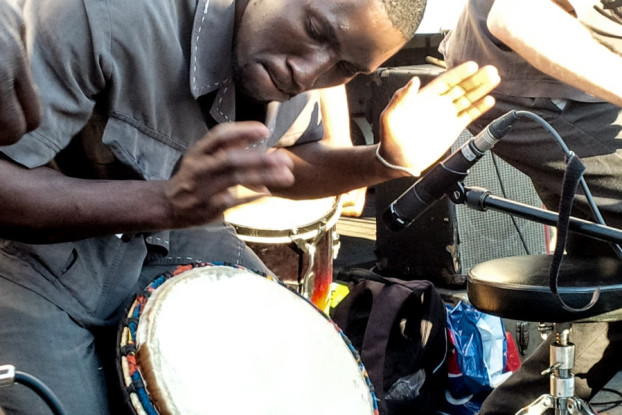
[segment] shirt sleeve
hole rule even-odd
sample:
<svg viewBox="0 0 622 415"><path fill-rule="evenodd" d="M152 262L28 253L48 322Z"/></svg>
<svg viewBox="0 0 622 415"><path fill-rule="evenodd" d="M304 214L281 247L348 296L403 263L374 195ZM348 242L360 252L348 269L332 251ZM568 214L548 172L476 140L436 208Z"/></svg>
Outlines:
<svg viewBox="0 0 622 415"><path fill-rule="evenodd" d="M271 145L277 147L286 147L321 140L324 133L321 116L320 95L318 91L313 90L305 93L300 94L281 104L276 122L275 130L273 136L279 139Z"/></svg>
<svg viewBox="0 0 622 415"><path fill-rule="evenodd" d="M102 69L97 63L97 48L93 43L89 22L83 2L79 0L46 0L40 1L24 0L24 17L27 29L27 45L31 61L33 76L41 99L43 112L40 126L35 130L27 134L18 142L10 146L0 147L0 151L18 163L30 168L41 166L53 159L87 123L94 109L96 94L103 89L105 77ZM102 27L106 27L104 21L96 23Z"/></svg>

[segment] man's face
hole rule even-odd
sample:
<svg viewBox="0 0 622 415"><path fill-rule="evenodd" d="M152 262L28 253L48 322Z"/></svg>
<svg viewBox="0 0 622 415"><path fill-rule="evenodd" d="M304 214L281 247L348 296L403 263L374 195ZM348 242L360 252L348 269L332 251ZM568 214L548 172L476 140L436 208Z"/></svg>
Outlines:
<svg viewBox="0 0 622 415"><path fill-rule="evenodd" d="M284 101L303 91L340 84L349 81L358 73L370 73L400 49L406 42L400 31L394 28L378 0L250 0L243 11L237 10L234 58L234 75L237 87L245 94L258 101Z"/></svg>

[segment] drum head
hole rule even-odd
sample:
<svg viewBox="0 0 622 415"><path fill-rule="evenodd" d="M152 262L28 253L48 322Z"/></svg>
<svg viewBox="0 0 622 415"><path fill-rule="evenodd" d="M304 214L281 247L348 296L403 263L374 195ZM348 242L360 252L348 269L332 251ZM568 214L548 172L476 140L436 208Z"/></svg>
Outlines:
<svg viewBox="0 0 622 415"><path fill-rule="evenodd" d="M306 200L293 200L275 197L264 197L254 201L228 209L225 213L225 220L236 228L243 238L245 235L256 236L277 237L285 232L284 236L289 236L293 229L298 235L316 229L319 223L324 222L324 227L331 227L338 218L339 199L333 197L329 198Z"/></svg>
<svg viewBox="0 0 622 415"><path fill-rule="evenodd" d="M121 347L127 349L128 344L135 343L137 371L144 383L150 403L164 414L264 414L268 415L315 414L373 414L377 409L373 390L358 356L347 339L332 321L305 299L279 282L239 267L207 264L184 271L153 288L148 300L138 298L128 315L129 321L139 320L136 331L126 322L120 339ZM133 356L121 356L125 384L134 384L129 363Z"/></svg>

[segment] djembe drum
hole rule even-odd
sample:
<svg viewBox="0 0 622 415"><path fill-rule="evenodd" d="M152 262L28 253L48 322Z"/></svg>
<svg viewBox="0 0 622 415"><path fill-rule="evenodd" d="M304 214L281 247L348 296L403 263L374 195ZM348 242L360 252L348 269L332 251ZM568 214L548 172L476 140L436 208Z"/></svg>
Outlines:
<svg viewBox="0 0 622 415"><path fill-rule="evenodd" d="M330 415L366 415L378 413L373 388L357 353L338 327L322 312L304 297L274 278L261 275L242 267L223 264L202 264L180 267L175 272L160 275L134 300L119 330L118 369L128 407L136 414L187 415L211 414Z"/></svg>

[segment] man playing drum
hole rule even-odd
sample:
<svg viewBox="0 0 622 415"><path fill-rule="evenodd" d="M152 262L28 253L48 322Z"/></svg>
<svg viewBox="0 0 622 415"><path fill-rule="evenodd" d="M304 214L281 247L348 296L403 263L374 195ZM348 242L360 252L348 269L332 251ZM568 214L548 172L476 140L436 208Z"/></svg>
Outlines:
<svg viewBox="0 0 622 415"><path fill-rule="evenodd" d="M302 199L325 197L420 172L444 153L467 124L494 105L487 93L500 81L495 69L467 63L443 75L419 91L416 79L396 94L381 118L381 144L334 149L319 143L323 133L315 89L345 83L359 73L370 73L407 43L423 15L425 0L349 0L195 1L159 0L24 0L24 12L32 54L32 70L44 105L41 126L11 146L0 147L1 250L0 255L0 361L37 376L57 394L70 414L106 415L115 412L115 388L106 384L114 355L117 326L127 300L159 273L185 263L226 262L265 272L269 271L222 220L223 211L254 198L237 198L228 190L235 185L247 186L263 194ZM17 387L0 390L0 403L8 414L46 414L42 403ZM271 130L264 125L267 102L281 102Z"/></svg>

